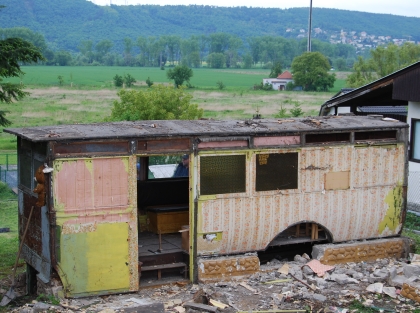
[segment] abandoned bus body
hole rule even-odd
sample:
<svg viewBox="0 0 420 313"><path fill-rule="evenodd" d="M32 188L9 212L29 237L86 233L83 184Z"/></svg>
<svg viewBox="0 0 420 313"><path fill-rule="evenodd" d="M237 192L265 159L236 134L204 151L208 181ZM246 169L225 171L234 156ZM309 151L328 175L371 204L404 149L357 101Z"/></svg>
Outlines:
<svg viewBox="0 0 420 313"><path fill-rule="evenodd" d="M33 279L49 284L53 274L60 278L65 296L74 297L135 291L146 282L141 279L149 274L159 278L168 271L178 271L193 281L244 275L259 271L259 258L254 252L298 242L345 242L351 240L392 237L400 234L405 215L407 174L407 124L373 117L333 116L312 118L247 120L143 121L77 125L67 125L4 129L18 137L19 227L21 233L26 225L31 206L36 207L22 251ZM184 166L184 176L175 175L178 166Z"/></svg>

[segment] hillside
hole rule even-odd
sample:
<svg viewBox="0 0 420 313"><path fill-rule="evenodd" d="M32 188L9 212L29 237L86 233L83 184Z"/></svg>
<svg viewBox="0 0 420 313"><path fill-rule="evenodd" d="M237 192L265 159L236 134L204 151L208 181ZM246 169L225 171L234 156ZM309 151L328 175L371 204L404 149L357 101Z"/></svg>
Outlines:
<svg viewBox="0 0 420 313"><path fill-rule="evenodd" d="M207 35L217 32L223 32L233 34L245 39L253 36L274 35L295 38L302 37L308 21L308 8L283 9L238 7L186 6L161 6L153 5L119 6L98 6L86 0L21 0L18 6L15 0L0 0L0 4L7 6L0 13L0 28L26 27L45 36L46 40L53 49L75 51L82 40L90 40L97 42L103 39L109 39L115 43L116 50L122 51L124 37L128 37L134 40L139 36L178 35L185 38L194 35ZM331 9L313 8L313 29L320 29L314 36L326 41L330 40L332 34L336 33L340 37L340 31L372 34L376 36L383 36L420 41L420 18L398 16L387 14L377 14Z"/></svg>

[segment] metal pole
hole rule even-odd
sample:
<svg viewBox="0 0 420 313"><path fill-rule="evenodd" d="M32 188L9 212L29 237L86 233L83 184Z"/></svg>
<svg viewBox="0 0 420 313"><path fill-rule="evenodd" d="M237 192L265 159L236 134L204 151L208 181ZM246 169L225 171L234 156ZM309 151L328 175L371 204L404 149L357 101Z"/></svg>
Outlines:
<svg viewBox="0 0 420 313"><path fill-rule="evenodd" d="M311 52L311 35L312 19L312 0L310 0L310 7L308 29L308 37L307 48L307 52Z"/></svg>

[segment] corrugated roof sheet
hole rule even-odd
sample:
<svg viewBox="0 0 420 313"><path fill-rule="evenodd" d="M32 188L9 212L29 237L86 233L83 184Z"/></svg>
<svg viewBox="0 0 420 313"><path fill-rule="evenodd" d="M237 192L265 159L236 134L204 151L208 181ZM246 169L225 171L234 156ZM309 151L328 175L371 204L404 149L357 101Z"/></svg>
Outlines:
<svg viewBox="0 0 420 313"><path fill-rule="evenodd" d="M368 113L386 113L403 114L407 114L408 110L407 107L403 106L362 106L358 108L361 112Z"/></svg>
<svg viewBox="0 0 420 313"><path fill-rule="evenodd" d="M3 131L33 141L47 141L80 140L159 137L224 136L265 135L295 133L303 131L314 132L330 130L371 129L378 127L408 127L406 123L384 121L370 117L350 116L324 116L320 117L275 119L233 120L166 120L144 121L131 121L107 123L64 125L19 128L8 128Z"/></svg>

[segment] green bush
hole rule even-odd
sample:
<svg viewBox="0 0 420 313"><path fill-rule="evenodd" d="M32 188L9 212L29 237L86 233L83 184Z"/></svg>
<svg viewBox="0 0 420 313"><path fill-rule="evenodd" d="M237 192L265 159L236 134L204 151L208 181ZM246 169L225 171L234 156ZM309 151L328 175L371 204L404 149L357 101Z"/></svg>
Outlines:
<svg viewBox="0 0 420 313"><path fill-rule="evenodd" d="M123 81L124 81L126 87L130 87L136 82L135 78L130 75L131 74L126 74L124 77Z"/></svg>
<svg viewBox="0 0 420 313"><path fill-rule="evenodd" d="M123 77L117 74L116 74L113 79L114 81L114 85L117 87L122 87L124 82Z"/></svg>

